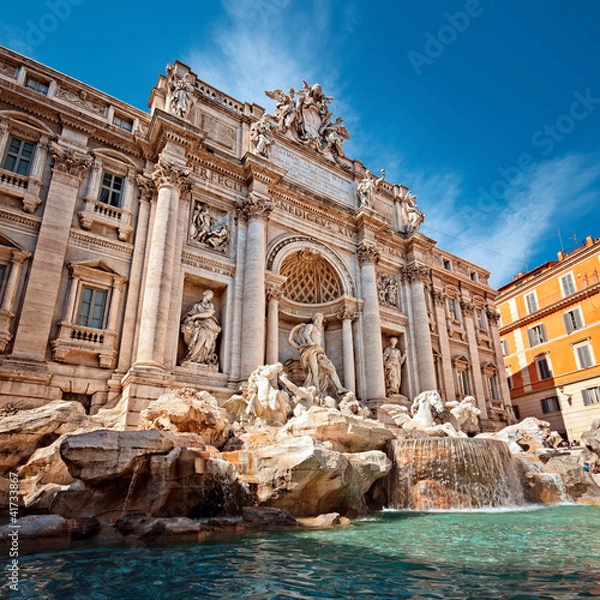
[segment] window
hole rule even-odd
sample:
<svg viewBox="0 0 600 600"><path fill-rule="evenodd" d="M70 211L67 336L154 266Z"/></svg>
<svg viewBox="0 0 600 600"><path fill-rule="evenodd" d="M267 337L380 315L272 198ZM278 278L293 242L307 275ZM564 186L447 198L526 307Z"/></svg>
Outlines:
<svg viewBox="0 0 600 600"><path fill-rule="evenodd" d="M478 275L479 274L475 271L471 271L469 275L470 275L470 279L473 281L477 281L479 280Z"/></svg>
<svg viewBox="0 0 600 600"><path fill-rule="evenodd" d="M488 398L493 400L497 400L499 399L497 374L493 374L486 377L487 388Z"/></svg>
<svg viewBox="0 0 600 600"><path fill-rule="evenodd" d="M480 328L487 331L488 329L488 322L487 317L486 310L487 309L483 308L479 310L479 316Z"/></svg>
<svg viewBox="0 0 600 600"><path fill-rule="evenodd" d="M538 310L538 305L537 298L535 292L533 292L525 295L525 301L527 309L528 315Z"/></svg>
<svg viewBox="0 0 600 600"><path fill-rule="evenodd" d="M503 356L508 356L509 352L508 345L508 343L506 339L502 339L500 342Z"/></svg>
<svg viewBox="0 0 600 600"><path fill-rule="evenodd" d="M451 264L450 260L444 259L443 260L443 265L444 269L449 270L451 270Z"/></svg>
<svg viewBox="0 0 600 600"><path fill-rule="evenodd" d="M588 368L594 365L594 359L591 345L589 341L588 341L575 345L574 346L574 350L578 369L583 369Z"/></svg>
<svg viewBox="0 0 600 600"><path fill-rule="evenodd" d="M133 121L127 118L119 117L115 115L113 118L113 125L122 129L129 132L133 131Z"/></svg>
<svg viewBox="0 0 600 600"><path fill-rule="evenodd" d="M548 358L545 356L535 358L535 362L538 374L540 380L544 380L552 378L552 372Z"/></svg>
<svg viewBox="0 0 600 600"><path fill-rule="evenodd" d="M582 391L583 402L586 406L597 403L600 403L600 387L594 387L590 388L584 389Z"/></svg>
<svg viewBox="0 0 600 600"><path fill-rule="evenodd" d="M563 314L563 318L565 326L566 332L569 333L579 329L583 329L584 325L580 307L577 307Z"/></svg>
<svg viewBox="0 0 600 600"><path fill-rule="evenodd" d="M534 347L534 346L547 341L547 337L545 327L543 323L542 323L533 327L528 330L528 336L530 347Z"/></svg>
<svg viewBox="0 0 600 600"><path fill-rule="evenodd" d="M121 200L123 188L123 177L107 172L103 172L99 201L112 206L119 207L121 206Z"/></svg>
<svg viewBox="0 0 600 600"><path fill-rule="evenodd" d="M2 286L6 272L7 265L5 264L0 264L0 291L2 288Z"/></svg>
<svg viewBox="0 0 600 600"><path fill-rule="evenodd" d="M560 278L560 283L564 298L565 297L570 296L576 292L575 281L574 283L573 275L570 273Z"/></svg>
<svg viewBox="0 0 600 600"><path fill-rule="evenodd" d="M464 370L458 370L457 373L458 394L464 396L470 394L470 388L468 375L468 371Z"/></svg>
<svg viewBox="0 0 600 600"><path fill-rule="evenodd" d="M517 405L513 405L513 411L516 419L519 420L520 420L521 417L520 412L520 407Z"/></svg>
<svg viewBox="0 0 600 600"><path fill-rule="evenodd" d="M542 412L545 413L560 411L560 405L559 400L557 396L553 396L541 399Z"/></svg>
<svg viewBox="0 0 600 600"><path fill-rule="evenodd" d="M49 84L32 78L28 77L24 86L44 95L47 95L49 90Z"/></svg>
<svg viewBox="0 0 600 600"><path fill-rule="evenodd" d="M458 308L458 303L456 298L448 298L448 308L451 319L458 321L460 320L460 314Z"/></svg>
<svg viewBox="0 0 600 600"><path fill-rule="evenodd" d="M24 176L28 176L30 172L34 152L35 148L35 144L12 136L9 139L8 146L3 163L3 168Z"/></svg>
<svg viewBox="0 0 600 600"><path fill-rule="evenodd" d="M107 290L82 286L81 297L77 320L77 325L100 329L104 328L103 327L107 296Z"/></svg>
<svg viewBox="0 0 600 600"><path fill-rule="evenodd" d="M512 390L514 386L511 370L508 368L506 368L506 378L509 390Z"/></svg>

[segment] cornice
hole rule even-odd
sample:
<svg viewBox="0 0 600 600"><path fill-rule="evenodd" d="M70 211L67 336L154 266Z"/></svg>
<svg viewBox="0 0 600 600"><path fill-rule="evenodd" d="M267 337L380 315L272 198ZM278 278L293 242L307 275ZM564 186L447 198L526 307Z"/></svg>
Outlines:
<svg viewBox="0 0 600 600"><path fill-rule="evenodd" d="M502 336L508 333L545 317L580 301L585 298L600 292L600 281L582 290L578 291L571 295L561 299L545 307L503 326L499 331ZM495 304L499 304L498 299ZM502 302L506 301L504 298Z"/></svg>

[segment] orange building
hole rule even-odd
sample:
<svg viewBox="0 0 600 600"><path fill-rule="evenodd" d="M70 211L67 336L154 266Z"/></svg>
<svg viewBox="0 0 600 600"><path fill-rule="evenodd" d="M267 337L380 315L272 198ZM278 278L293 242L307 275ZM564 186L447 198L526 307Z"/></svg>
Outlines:
<svg viewBox="0 0 600 600"><path fill-rule="evenodd" d="M597 360L600 356L600 238L594 239L588 236L583 246L567 254L559 252L557 261L546 263L527 273L520 273L514 280L500 288L496 303L501 315L500 328L501 342L513 407L518 420L532 416L549 422L552 428L572 440L579 439L582 432L589 428L593 420L600 417L600 366Z"/></svg>

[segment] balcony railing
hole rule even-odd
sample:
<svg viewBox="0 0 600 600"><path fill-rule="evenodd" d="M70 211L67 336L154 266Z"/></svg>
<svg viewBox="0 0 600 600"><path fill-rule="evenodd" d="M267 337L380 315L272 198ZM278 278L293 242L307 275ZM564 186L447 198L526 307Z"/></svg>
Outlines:
<svg viewBox="0 0 600 600"><path fill-rule="evenodd" d="M0 185L18 191L27 191L29 184L29 178L10 171L4 169L0 169Z"/></svg>

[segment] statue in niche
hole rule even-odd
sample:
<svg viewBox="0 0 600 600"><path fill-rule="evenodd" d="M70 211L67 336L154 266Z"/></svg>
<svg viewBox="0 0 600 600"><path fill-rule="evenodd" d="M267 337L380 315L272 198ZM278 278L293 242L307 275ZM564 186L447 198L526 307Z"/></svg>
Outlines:
<svg viewBox="0 0 600 600"><path fill-rule="evenodd" d="M194 87L192 77L190 73L186 73L183 78L176 78L173 65L167 65L166 69L168 76L168 92L169 92L167 105L169 112L185 119L191 106L192 94Z"/></svg>
<svg viewBox="0 0 600 600"><path fill-rule="evenodd" d="M272 128L268 115L264 114L258 121L252 124L250 132L250 138L252 145L253 153L268 158L269 158L271 142L270 136Z"/></svg>
<svg viewBox="0 0 600 600"><path fill-rule="evenodd" d="M300 352L300 362L306 373L306 378L304 384L305 389L313 386L323 395L327 395L331 387L339 397L347 392L343 387L332 362L326 355L322 344L324 316L320 313L316 313L310 323L300 324L293 328L288 338L289 344Z"/></svg>
<svg viewBox="0 0 600 600"><path fill-rule="evenodd" d="M375 194L379 189L385 179L385 170L382 169L380 178L375 177L370 170L366 171L365 176L357 185L357 195L361 206L373 208Z"/></svg>
<svg viewBox="0 0 600 600"><path fill-rule="evenodd" d="M192 215L190 229L190 238L195 241L221 252L226 252L229 239L229 231L227 223L218 222L216 218L212 217L206 204L197 202Z"/></svg>
<svg viewBox="0 0 600 600"><path fill-rule="evenodd" d="M410 195L402 199L400 209L400 220L399 229L401 232L409 234L419 230L425 218L424 214L419 210L416 204L416 196Z"/></svg>
<svg viewBox="0 0 600 600"><path fill-rule="evenodd" d="M398 337L391 337L389 341L389 345L383 350L384 370L386 390L386 395L400 394L402 378L402 367L406 360L406 352L403 353L397 346L398 341Z"/></svg>
<svg viewBox="0 0 600 600"><path fill-rule="evenodd" d="M196 302L184 316L181 323L181 331L188 349L184 362L194 363L207 366L214 369L218 369L218 358L215 352L217 337L222 330L216 318L216 309L211 301L214 293L209 289L204 291L202 300Z"/></svg>

